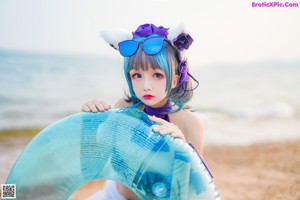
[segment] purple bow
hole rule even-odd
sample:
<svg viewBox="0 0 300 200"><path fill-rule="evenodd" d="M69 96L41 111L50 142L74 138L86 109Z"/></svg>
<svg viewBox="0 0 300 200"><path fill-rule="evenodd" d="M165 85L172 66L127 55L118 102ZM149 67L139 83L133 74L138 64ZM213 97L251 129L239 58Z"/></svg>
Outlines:
<svg viewBox="0 0 300 200"><path fill-rule="evenodd" d="M179 76L178 85L184 82L188 82L189 80L189 76L187 72L187 70L186 61L184 60L180 62L179 65Z"/></svg>
<svg viewBox="0 0 300 200"><path fill-rule="evenodd" d="M174 46L176 46L180 51L187 50L192 43L193 41L192 37L188 34L184 33L182 33L176 37L173 41Z"/></svg>
<svg viewBox="0 0 300 200"><path fill-rule="evenodd" d="M142 24L144 25L140 25L135 32L132 32L133 36L133 38L140 37L148 37L149 35L156 34L162 37L164 37L166 38L168 34L168 28L164 28L163 26L156 27L155 25L151 24Z"/></svg>

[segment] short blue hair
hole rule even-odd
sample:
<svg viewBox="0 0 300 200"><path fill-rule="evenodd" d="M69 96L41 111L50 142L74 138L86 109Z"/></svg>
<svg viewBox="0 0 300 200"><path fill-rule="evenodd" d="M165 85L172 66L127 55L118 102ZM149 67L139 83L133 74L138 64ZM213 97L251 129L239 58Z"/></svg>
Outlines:
<svg viewBox="0 0 300 200"><path fill-rule="evenodd" d="M135 105L140 105L141 101L137 98L133 90L130 75L129 73L131 69L137 70L141 69L146 71L150 67L153 69L159 69L163 71L166 75L166 87L165 89L167 93L167 100L171 101L177 106L179 111L186 102L190 100L192 96L192 91L182 91L177 88L171 89L173 79L174 79L175 75L178 75L179 55L178 51L167 41L164 41L163 46L161 50L158 54L154 55L149 55L144 52L142 48L138 48L135 54L129 57L124 57L124 73L128 86L129 90L129 94L126 100L127 102L131 102ZM133 39L139 42L151 37L158 36L154 34L147 37L139 37Z"/></svg>

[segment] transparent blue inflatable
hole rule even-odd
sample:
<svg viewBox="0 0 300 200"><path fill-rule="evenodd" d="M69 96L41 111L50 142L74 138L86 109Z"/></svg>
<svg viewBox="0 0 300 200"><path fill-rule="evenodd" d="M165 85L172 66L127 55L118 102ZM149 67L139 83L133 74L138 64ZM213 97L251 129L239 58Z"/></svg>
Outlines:
<svg viewBox="0 0 300 200"><path fill-rule="evenodd" d="M17 184L17 199L30 200L40 199L63 200L67 199L81 186L92 181L102 179L108 179L116 181L128 187L141 199L146 200L154 199L167 200L203 200L220 199L219 195L208 169L192 147L180 139L175 139L169 135L164 136L152 131L153 124L144 112L128 108L119 110L114 109L101 113L81 113L70 116L51 125L39 133L24 150L14 165L7 179L6 184Z"/></svg>

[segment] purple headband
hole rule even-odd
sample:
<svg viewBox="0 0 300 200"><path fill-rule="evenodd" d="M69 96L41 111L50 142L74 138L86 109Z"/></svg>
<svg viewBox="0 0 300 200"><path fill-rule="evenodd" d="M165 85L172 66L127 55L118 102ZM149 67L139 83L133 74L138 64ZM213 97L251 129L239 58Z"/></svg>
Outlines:
<svg viewBox="0 0 300 200"><path fill-rule="evenodd" d="M169 28L165 28L162 26L160 26L158 27L152 24L143 24L138 27L136 31L132 32L133 38L140 37L147 37L153 34L156 34L162 37L167 38ZM193 41L192 37L189 34L185 33L181 33L175 38L171 41L174 47L175 47L180 51L187 50L192 43Z"/></svg>
<svg viewBox="0 0 300 200"><path fill-rule="evenodd" d="M164 37L166 38L168 34L168 29L170 28L165 28L162 26L156 27L155 25L151 24L142 24L144 25L140 25L135 32L132 32L133 38L140 37L147 37L153 34L156 34L162 37Z"/></svg>
<svg viewBox="0 0 300 200"><path fill-rule="evenodd" d="M133 38L140 37L147 37L153 34L156 34L167 39L168 33L169 28L165 28L162 26L158 27L152 24L144 24L139 26L136 30L136 31L132 32ZM180 34L175 38L171 41L170 41L173 46L180 52L181 51L187 50L192 43L193 41L192 37L188 34L183 32ZM187 68L186 61L185 59L181 59L179 58L180 61L178 70L179 72L179 78L177 86L178 85L182 85L183 82L188 82L191 75L187 72Z"/></svg>

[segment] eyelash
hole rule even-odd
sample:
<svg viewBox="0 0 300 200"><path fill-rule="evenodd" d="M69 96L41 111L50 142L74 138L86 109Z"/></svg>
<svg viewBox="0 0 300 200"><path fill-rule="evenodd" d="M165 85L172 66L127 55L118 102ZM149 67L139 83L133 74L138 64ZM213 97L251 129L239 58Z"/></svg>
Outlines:
<svg viewBox="0 0 300 200"><path fill-rule="evenodd" d="M161 79L165 76L162 75L164 74L156 73L152 76L154 76L154 78ZM158 75L160 77L155 77Z"/></svg>
<svg viewBox="0 0 300 200"><path fill-rule="evenodd" d="M131 78L135 79L136 78L140 78L142 76L138 73L134 73L136 74L132 74ZM138 75L139 75L139 77L135 77Z"/></svg>
<svg viewBox="0 0 300 200"><path fill-rule="evenodd" d="M160 79L164 78L164 75L160 73L154 73L153 77L156 79ZM142 77L142 75L138 73L135 73L131 75L132 80L133 79L140 78Z"/></svg>

